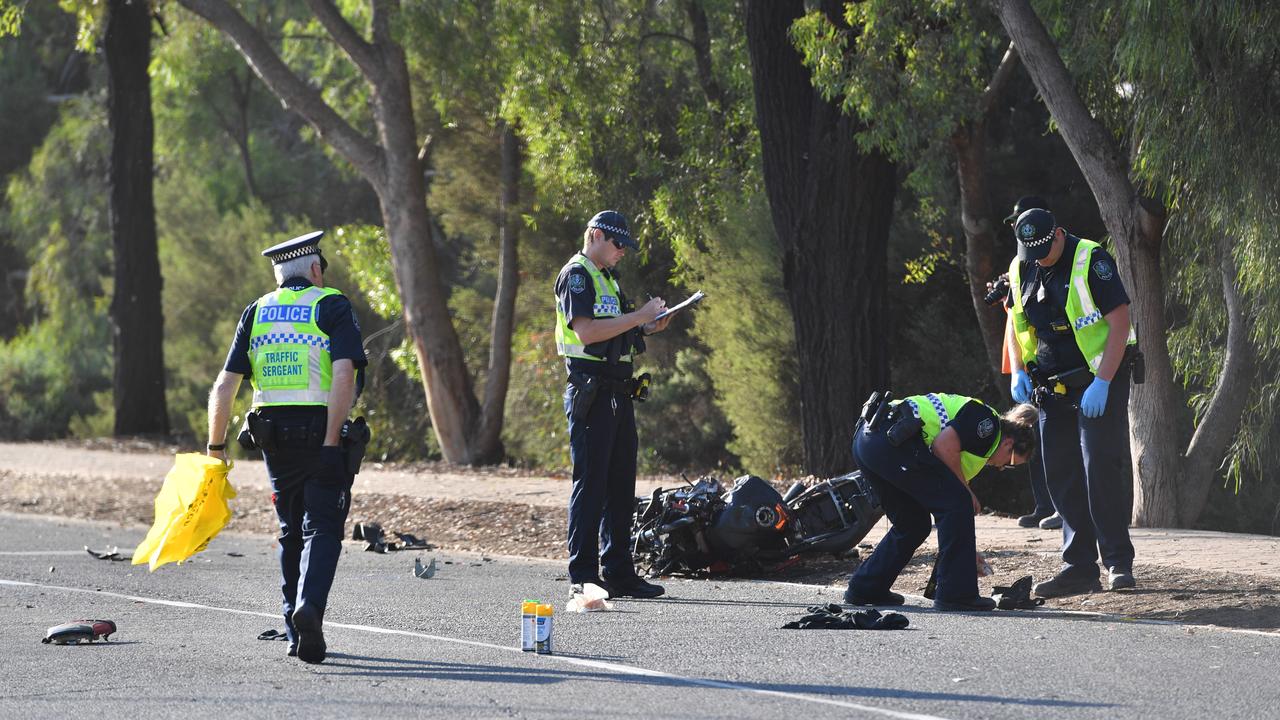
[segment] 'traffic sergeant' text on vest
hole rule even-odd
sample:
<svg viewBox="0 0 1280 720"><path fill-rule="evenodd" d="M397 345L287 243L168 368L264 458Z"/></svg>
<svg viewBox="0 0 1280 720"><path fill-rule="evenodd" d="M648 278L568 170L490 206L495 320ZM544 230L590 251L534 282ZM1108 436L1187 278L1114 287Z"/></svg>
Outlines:
<svg viewBox="0 0 1280 720"><path fill-rule="evenodd" d="M914 415L923 422L922 436L926 447L932 447L933 442L938 435L967 403L980 401L961 395L944 393L936 394L931 393L906 398L900 402L910 407ZM967 483L978 474L1001 440L1001 434L998 420L993 417L992 442L986 453L980 456L962 450L960 455L963 480Z"/></svg>
<svg viewBox="0 0 1280 720"><path fill-rule="evenodd" d="M1097 242L1079 238L1071 269L1065 310L1077 344L1091 371L1096 373L1101 363L1109 332L1109 324L1095 305L1088 283L1088 272L1093 251L1101 246ZM1016 341L1020 349L1024 365L1036 360L1038 343L1035 328L1027 321L1022 300L1020 271L1023 263L1016 256L1010 264L1009 279L1013 300L1011 314ZM1127 344L1136 345L1136 335L1131 324Z"/></svg>
<svg viewBox="0 0 1280 720"><path fill-rule="evenodd" d="M332 381L332 362L329 337L317 326L319 301L324 297L341 294L337 289L311 287L300 290L281 288L260 298L257 302L249 344L249 355L252 369L253 407L296 405L327 405Z"/></svg>
<svg viewBox="0 0 1280 720"><path fill-rule="evenodd" d="M593 283L595 298L593 305L593 318L609 318L622 316L621 294L616 281L611 277L607 277L583 253L577 253L562 269L562 273L572 265L579 265L586 269ZM558 355L605 363L606 358L588 354L579 336L569 325L563 310L557 301L556 308L557 317L556 338ZM629 352L619 358L619 362L632 362L632 356Z"/></svg>

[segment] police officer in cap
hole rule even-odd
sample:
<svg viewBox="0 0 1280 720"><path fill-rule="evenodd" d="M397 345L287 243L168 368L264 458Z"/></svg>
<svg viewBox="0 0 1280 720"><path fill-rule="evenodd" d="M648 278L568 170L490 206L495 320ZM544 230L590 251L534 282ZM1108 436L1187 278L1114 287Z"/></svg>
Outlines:
<svg viewBox="0 0 1280 720"><path fill-rule="evenodd" d="M253 388L253 408L249 420L254 441L261 448L273 490L272 498L281 530L279 548L284 619L290 643L289 653L308 663L321 663L327 654L321 624L336 569L353 479L341 442L344 424L359 390L366 361L360 329L349 300L339 290L325 286L326 261L319 248L320 230L274 246L261 253L271 259L278 287L249 305L243 312L223 368L209 395L208 455L225 460L225 435L234 398L246 374Z"/></svg>
<svg viewBox="0 0 1280 720"><path fill-rule="evenodd" d="M1043 529L1056 530L1062 527L1061 517L1054 508L1047 484L1046 473L1042 458L1038 457L1028 464L1031 488L1035 506L1032 512L1018 518L1018 526L1032 528L1038 526ZM1041 196L1021 196L1016 202L1011 214L1005 217L1004 222L1012 229L1018 216L1027 210L1037 208L1047 210L1052 210L1047 202ZM1006 335L1006 346L1010 340L1007 328ZM1005 372L1010 372L1012 368L1006 368Z"/></svg>
<svg viewBox="0 0 1280 720"><path fill-rule="evenodd" d="M1054 597L1100 590L1098 558L1107 569L1110 590L1135 587L1132 569L1134 550L1128 531L1132 502L1126 470L1128 462L1127 410L1132 350L1137 341L1129 320L1129 299L1111 255L1094 242L1071 235L1058 226L1051 211L1030 208L1014 222L1019 254L1010 264L1009 326L1011 333L1012 395L1020 403L1034 399L1038 406L1043 458L1053 503L1063 520L1063 569L1052 579L1039 583L1034 590L1040 597Z"/></svg>
<svg viewBox="0 0 1280 720"><path fill-rule="evenodd" d="M587 223L582 249L563 266L555 283L557 352L565 358L569 379L564 398L573 471L568 523L569 575L573 592L581 592L583 583L593 583L607 589L611 597L658 597L665 589L640 578L635 571L630 546L630 531L634 509L638 442L632 401L641 391L632 374L634 356L644 349L643 336L664 330L672 317L655 318L666 309L662 298L652 298L636 311L620 289L615 268L630 250L640 249L630 234L626 219L617 211L607 210L598 213Z"/></svg>
<svg viewBox="0 0 1280 720"><path fill-rule="evenodd" d="M933 608L943 611L986 611L995 609L995 600L978 595L974 515L982 508L968 484L985 465L1004 469L1030 460L1036 451L1035 407L1021 404L1002 416L978 400L957 394L929 393L894 402L884 409L878 394L871 397L855 430L853 453L857 465L877 493L891 527L869 558L859 565L851 577L843 600L852 605L902 606L905 598L889 589L930 532L935 517L938 530L937 585Z"/></svg>

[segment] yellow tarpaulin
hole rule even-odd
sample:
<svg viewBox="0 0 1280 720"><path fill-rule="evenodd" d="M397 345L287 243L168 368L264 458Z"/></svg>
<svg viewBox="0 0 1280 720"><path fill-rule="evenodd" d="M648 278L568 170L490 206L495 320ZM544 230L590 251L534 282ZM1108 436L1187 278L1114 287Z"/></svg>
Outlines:
<svg viewBox="0 0 1280 720"><path fill-rule="evenodd" d="M148 563L151 571L166 563L183 561L203 550L226 524L231 514L226 502L237 495L227 478L230 466L217 459L198 453L182 453L175 456L175 462L154 502L155 520L145 539L135 550L132 561L134 565Z"/></svg>

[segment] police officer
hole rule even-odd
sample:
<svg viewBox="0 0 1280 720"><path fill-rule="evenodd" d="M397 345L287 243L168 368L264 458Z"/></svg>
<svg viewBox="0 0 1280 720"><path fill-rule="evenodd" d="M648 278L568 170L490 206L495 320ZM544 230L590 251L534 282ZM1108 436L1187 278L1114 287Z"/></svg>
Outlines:
<svg viewBox="0 0 1280 720"><path fill-rule="evenodd" d="M569 575L573 592L581 592L583 583L594 583L608 590L611 597L658 597L665 589L642 580L635 571L630 546L630 531L635 503L637 437L632 400L639 387L632 376L634 355L644 350L643 336L666 329L671 316L656 320L666 307L662 298L653 298L635 311L619 287L615 266L639 244L631 237L626 219L617 211L607 210L597 213L588 223L581 252L574 255L560 272L555 284L557 320L556 337L558 353L565 358L569 379L564 398L569 433L573 475L568 524Z"/></svg>
<svg viewBox="0 0 1280 720"><path fill-rule="evenodd" d="M1038 526L1043 529L1056 530L1062 527L1061 517L1055 510L1047 484L1045 467L1041 456L1028 463L1031 488L1035 506L1032 512L1017 519L1020 527L1034 528ZM1012 229L1018 216L1027 210L1035 208L1052 210L1046 200L1038 196L1023 196L1016 201L1012 213L1004 218L1004 222ZM1008 362L1008 347L1010 332L1006 327L1006 338L1005 362ZM1012 368L1006 368L1005 372L1011 372Z"/></svg>
<svg viewBox="0 0 1280 720"><path fill-rule="evenodd" d="M853 452L856 463L876 491L892 526L871 555L851 575L844 602L857 605L902 605L905 598L889 589L930 532L932 513L938 528L937 588L933 608L944 611L983 611L995 609L995 600L978 595L974 515L982 508L968 484L985 465L1006 468L1028 461L1036 450L1035 407L1020 405L1001 416L980 401L962 395L934 393L909 397L882 409L876 396L868 402L854 435Z"/></svg>
<svg viewBox="0 0 1280 720"><path fill-rule="evenodd" d="M1053 468L1047 479L1055 507L1063 519L1063 569L1052 579L1039 583L1034 590L1040 597L1054 597L1100 590L1098 556L1108 570L1108 585L1111 590L1135 587L1132 569L1134 550L1127 531L1133 497L1126 486L1128 455L1127 410L1132 346L1137 342L1129 321L1129 300L1112 257L1096 243L1067 234L1047 209L1030 209L1018 216L1015 227L1019 255L1010 263L1009 325L1011 332L1012 393L1016 401L1037 400L1045 468Z"/></svg>
<svg viewBox="0 0 1280 720"><path fill-rule="evenodd" d="M307 663L322 663L327 652L322 630L323 617L338 561L353 479L340 440L345 421L356 396L366 360L362 345L360 329L349 301L339 290L325 286L326 261L319 248L321 230L270 247L261 253L271 260L279 287L250 304L243 312L223 368L210 392L208 455L225 459L225 436L232 403L243 377L248 374L253 390L252 435L262 452L273 490L272 497L281 530L279 548L284 617L292 655Z"/></svg>

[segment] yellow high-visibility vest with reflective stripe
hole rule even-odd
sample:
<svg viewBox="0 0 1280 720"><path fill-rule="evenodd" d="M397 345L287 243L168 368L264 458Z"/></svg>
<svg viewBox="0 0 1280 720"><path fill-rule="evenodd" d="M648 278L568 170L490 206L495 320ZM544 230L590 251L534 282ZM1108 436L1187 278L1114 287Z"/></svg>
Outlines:
<svg viewBox="0 0 1280 720"><path fill-rule="evenodd" d="M332 382L332 362L329 336L318 328L318 303L322 298L342 293L334 288L318 288L314 286L300 290L281 288L262 297L257 301L249 344L249 356L252 369L253 407L312 405L327 405Z"/></svg>
<svg viewBox="0 0 1280 720"><path fill-rule="evenodd" d="M593 305L593 318L608 318L622 316L620 288L613 277L607 277L583 253L577 253L561 270L562 274L573 265L579 265L586 269L592 280L595 293L595 301ZM607 359L588 354L579 336L569 325L563 309L557 300L556 305L557 322L556 333L557 351L558 355L605 363ZM618 358L622 362L631 362L633 356L629 353Z"/></svg>
<svg viewBox="0 0 1280 720"><path fill-rule="evenodd" d="M1096 373L1101 363L1109 332L1109 323L1095 305L1088 282L1088 272L1093 251L1101 247L1097 242L1079 238L1072 264L1065 310L1076 342L1091 371ZM1015 339L1019 347L1024 365L1036 360L1038 341L1035 329L1027 320L1022 300L1020 271L1022 263L1016 256L1010 264L1009 278L1013 301L1011 315ZM1127 345L1136 345L1136 334L1131 323Z"/></svg>
<svg viewBox="0 0 1280 720"><path fill-rule="evenodd" d="M967 403L974 402L985 405L978 400L963 395L943 393L929 394L906 397L900 402L911 408L913 414L923 422L922 434L926 446L931 448L937 436ZM978 474L997 447L1001 439L999 422L993 411L992 444L982 456L962 450L960 455L963 480L967 483Z"/></svg>

